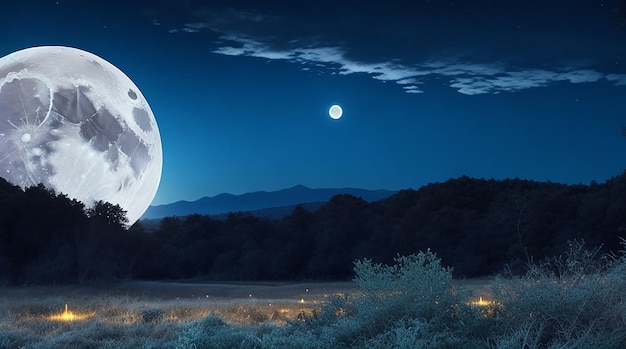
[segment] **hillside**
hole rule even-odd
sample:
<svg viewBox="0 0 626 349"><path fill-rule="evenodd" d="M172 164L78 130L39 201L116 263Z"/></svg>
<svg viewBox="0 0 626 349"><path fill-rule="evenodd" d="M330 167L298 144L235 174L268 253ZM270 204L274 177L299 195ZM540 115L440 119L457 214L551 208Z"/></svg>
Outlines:
<svg viewBox="0 0 626 349"><path fill-rule="evenodd" d="M261 191L236 195L224 193L211 197L206 197L193 201L180 201L170 204L150 206L141 219L151 219L169 216L184 216L192 214L200 214L215 215L226 214L230 212L240 212L255 211L255 215L273 218L281 218L289 214L295 205L302 204L318 207L335 195L348 194L362 198L367 201L376 201L390 196L396 191L382 190L370 190L354 188L330 188L314 189L298 185L290 188L276 191Z"/></svg>
<svg viewBox="0 0 626 349"><path fill-rule="evenodd" d="M603 253L621 251L620 239L626 232L626 173L600 184L572 185L516 179L490 180L462 177L398 192L384 199L369 202L352 194L337 194L317 208L310 210L299 204L281 219L270 219L243 212L230 213L220 217L199 214L166 217L146 227L140 222L125 230L119 208L104 204L99 209L83 211L82 204L37 187L24 191L5 182L0 184L0 283L66 283L115 278L129 278L143 280L347 280L353 276L353 261L366 258L376 262L391 263L396 255L409 255L429 249L437 252L444 265L452 267L455 277L481 277L503 272L522 274L529 262L561 254L568 249L568 240L583 240L590 246L601 246Z"/></svg>
<svg viewBox="0 0 626 349"><path fill-rule="evenodd" d="M229 214L221 219L204 215L165 218L149 232L149 242L144 242L144 247L156 249L151 254L159 261L178 261L173 265L168 262L167 271L159 268L144 276L148 278L204 277L212 279L267 280L315 279L320 280L343 280L351 277L354 259L368 258L389 263L396 254L406 255L429 249L436 251L446 265L453 266L455 276L466 277L486 276L506 270L516 273L523 272L529 260L539 261L546 257L560 254L567 249L568 240L584 239L589 246L602 246L604 252L620 250L619 239L626 231L626 177L624 173L602 184L572 185L516 179L489 180L464 177L427 185L416 190L403 190L385 199L369 202L349 194L336 195L316 210L308 210L300 205L284 218L271 220L246 213Z"/></svg>

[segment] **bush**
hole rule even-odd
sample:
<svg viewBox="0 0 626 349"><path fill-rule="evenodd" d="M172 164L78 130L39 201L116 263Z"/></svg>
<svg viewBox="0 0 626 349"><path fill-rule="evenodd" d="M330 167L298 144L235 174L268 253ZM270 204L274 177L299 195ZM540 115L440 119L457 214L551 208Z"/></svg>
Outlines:
<svg viewBox="0 0 626 349"><path fill-rule="evenodd" d="M450 331L463 326L465 314L471 311L465 303L463 296L452 284L451 269L441 266L441 261L431 250L416 255L404 256L397 256L393 265L376 264L367 259L356 261L354 267L357 290L355 294L331 298L317 318L309 321L307 330L313 333L319 333L319 338L333 338L338 347L407 348L411 347L430 348L458 347L462 343L467 347L469 338L462 342Z"/></svg>
<svg viewBox="0 0 626 349"><path fill-rule="evenodd" d="M626 257L599 257L599 249L586 249L583 241L573 241L564 255L549 259L529 266L529 271L523 276L496 279L493 285L495 303L487 307L479 307L469 304L469 296L454 286L450 269L442 266L439 258L429 250L413 255L396 257L393 265L378 264L366 259L354 262L356 293L331 297L319 312L314 312L312 316L290 321L282 327L264 323L254 327L228 325L221 319L213 316L187 324L175 343L178 348L409 348L496 348L500 349L569 348L626 348Z"/></svg>
<svg viewBox="0 0 626 349"><path fill-rule="evenodd" d="M313 332L302 327L294 323L289 326L283 327L274 327L271 331L267 331L260 336L261 340L260 348L276 349L283 348L288 349L292 348L307 349L316 349L337 348L334 338L321 336L321 332Z"/></svg>
<svg viewBox="0 0 626 349"><path fill-rule="evenodd" d="M623 257L613 261L603 258L597 258L598 249L586 250L582 241L569 242L569 248L565 255L550 259L540 264L531 265L528 273L524 277L509 279L497 279L494 289L495 295L502 305L497 316L499 323L497 331L501 336L493 341L497 348L613 348L626 348L626 324L624 302L626 298L626 262Z"/></svg>
<svg viewBox="0 0 626 349"><path fill-rule="evenodd" d="M250 332L227 324L217 317L213 316L191 323L184 329L182 334L180 335L176 344L176 348L215 349L240 348L242 349L257 348L260 346L260 340Z"/></svg>
<svg viewBox="0 0 626 349"><path fill-rule="evenodd" d="M401 349L420 348L471 348L473 343L466 341L451 333L446 331L440 331L429 323L419 319L408 319L397 322L389 331L384 332L369 340L363 342L361 346L369 348L378 348L382 349L393 348Z"/></svg>
<svg viewBox="0 0 626 349"><path fill-rule="evenodd" d="M353 300L362 315L375 317L380 310L387 312L395 318L407 316L421 318L429 320L448 317L458 299L454 296L451 269L440 266L441 260L433 253L428 250L415 255L394 257L395 264L390 266L379 264L374 264L369 260L356 261L354 270L356 275L354 280L361 295Z"/></svg>

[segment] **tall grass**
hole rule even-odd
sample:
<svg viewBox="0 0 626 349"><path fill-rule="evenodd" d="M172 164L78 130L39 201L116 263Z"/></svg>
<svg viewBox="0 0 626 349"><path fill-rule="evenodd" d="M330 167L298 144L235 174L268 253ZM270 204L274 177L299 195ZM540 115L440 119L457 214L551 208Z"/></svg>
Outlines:
<svg viewBox="0 0 626 349"><path fill-rule="evenodd" d="M323 304L302 305L297 302L278 304L246 299L215 302L188 299L167 301L115 296L74 298L69 307L78 313L94 314L85 320L76 322L54 322L47 318L50 314L61 311L67 298L62 296L37 298L20 297L0 298L0 348L308 348L496 348L500 349L571 348L626 348L626 260L623 255L612 258L598 256L598 249L586 249L583 242L573 241L563 255L529 266L528 274L521 276L499 277L492 281L490 292L493 298L486 302L473 302L473 296L452 279L452 270L442 266L439 258L430 250L413 255L397 257L392 265L378 264L366 259L355 262L355 291L331 297Z"/></svg>
<svg viewBox="0 0 626 349"><path fill-rule="evenodd" d="M264 300L252 299L215 300L202 298L169 300L113 295L75 293L63 287L59 295L40 295L37 289L28 288L9 296L0 294L0 348L174 348L184 346L186 333L209 319L219 319L223 324L223 330L235 332L236 328L258 327L262 322L270 326L283 326L293 319L311 317L317 304L304 305L295 300L283 300L270 304ZM53 319L54 315L63 314L66 303L68 310L76 315L86 315L84 319L73 321L62 321Z"/></svg>
<svg viewBox="0 0 626 349"><path fill-rule="evenodd" d="M502 304L497 314L499 336L490 340L493 347L504 348L626 348L626 267L625 256L613 259L602 256L598 257L598 249L585 249L584 242L574 241L569 243L569 249L561 256L530 266L528 273L524 277L508 279L499 278L494 285L494 295Z"/></svg>

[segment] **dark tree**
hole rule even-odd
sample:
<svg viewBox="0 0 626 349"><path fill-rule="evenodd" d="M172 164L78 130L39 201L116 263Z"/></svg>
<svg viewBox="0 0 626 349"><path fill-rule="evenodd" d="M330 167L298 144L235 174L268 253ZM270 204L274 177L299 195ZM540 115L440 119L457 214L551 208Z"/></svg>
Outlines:
<svg viewBox="0 0 626 349"><path fill-rule="evenodd" d="M115 205L107 202L101 201L97 201L92 208L89 208L86 212L89 218L95 219L105 224L110 226L114 226L120 228L124 228L128 223L128 219L125 212L119 205Z"/></svg>

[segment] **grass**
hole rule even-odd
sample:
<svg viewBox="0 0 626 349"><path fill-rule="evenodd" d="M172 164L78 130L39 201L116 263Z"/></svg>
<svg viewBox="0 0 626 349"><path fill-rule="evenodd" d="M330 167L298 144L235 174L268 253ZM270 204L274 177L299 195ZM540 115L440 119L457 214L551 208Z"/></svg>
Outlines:
<svg viewBox="0 0 626 349"><path fill-rule="evenodd" d="M209 285L149 282L123 282L125 283L78 287L61 286L4 288L0 290L0 348L186 348L194 345L185 345L185 335L198 335L190 332L214 327L221 322L223 331L258 336L263 336L263 331L274 334L266 340L277 345L285 341L295 343L306 340L306 336L277 331L295 323L314 318L330 298L343 296L355 290L353 283L275 284L271 285L219 284ZM462 282L474 289L484 291L485 280L477 281Z"/></svg>
<svg viewBox="0 0 626 349"><path fill-rule="evenodd" d="M170 283L127 282L118 284L74 288L65 286L4 288L0 290L0 348L174 348L181 333L185 331L187 325L207 318L216 317L228 325L243 327L260 325L283 326L289 322L311 317L320 309L328 292L336 292L351 288L348 283L284 285L206 285Z"/></svg>
<svg viewBox="0 0 626 349"><path fill-rule="evenodd" d="M260 348L472 348L501 349L626 348L626 260L624 256L597 256L598 249L586 250L583 242L573 242L566 254L529 267L527 275L487 280L453 280L450 269L441 266L439 257L429 251L405 257L398 256L393 265L376 264L366 259L355 262L355 282L341 284L211 285L137 282L77 288L65 287L4 288L0 290L0 348Z"/></svg>

